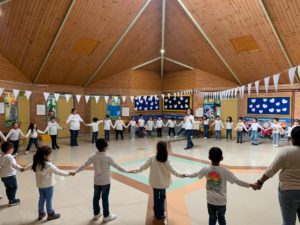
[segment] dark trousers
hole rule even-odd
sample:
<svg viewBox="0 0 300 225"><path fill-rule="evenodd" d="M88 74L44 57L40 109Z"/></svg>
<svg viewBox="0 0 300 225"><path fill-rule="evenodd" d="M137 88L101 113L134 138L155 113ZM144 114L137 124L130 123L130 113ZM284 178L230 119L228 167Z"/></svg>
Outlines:
<svg viewBox="0 0 300 225"><path fill-rule="evenodd" d="M237 131L237 143L243 143L243 131Z"/></svg>
<svg viewBox="0 0 300 225"><path fill-rule="evenodd" d="M144 127L139 127L138 132L139 130L139 136L140 138L144 137Z"/></svg>
<svg viewBox="0 0 300 225"><path fill-rule="evenodd" d="M123 130L116 130L116 140L118 140L118 138L119 134L120 134L122 141L123 139Z"/></svg>
<svg viewBox="0 0 300 225"><path fill-rule="evenodd" d="M191 138L192 132L192 130L186 130L186 134L187 144L187 148L192 148L194 145Z"/></svg>
<svg viewBox="0 0 300 225"><path fill-rule="evenodd" d="M38 139L39 138L31 138L30 137L29 142L27 146L26 151L29 151L32 145L34 144L37 150L39 146Z"/></svg>
<svg viewBox="0 0 300 225"><path fill-rule="evenodd" d="M154 208L154 214L156 218L160 218L164 216L165 211L165 207L166 191L165 189L157 189L153 188L154 205L153 210Z"/></svg>
<svg viewBox="0 0 300 225"><path fill-rule="evenodd" d="M5 186L6 190L6 194L10 204L11 203L15 200L15 198L18 186L17 184L17 180L15 175L13 176L5 177L1 178L1 179Z"/></svg>
<svg viewBox="0 0 300 225"><path fill-rule="evenodd" d="M147 137L152 137L152 130L147 130Z"/></svg>
<svg viewBox="0 0 300 225"><path fill-rule="evenodd" d="M229 140L229 139L232 140L232 129L226 129L226 139Z"/></svg>
<svg viewBox="0 0 300 225"><path fill-rule="evenodd" d="M209 136L209 125L204 125L204 137L208 138Z"/></svg>
<svg viewBox="0 0 300 225"><path fill-rule="evenodd" d="M216 225L217 221L219 222L219 225L226 225L225 215L226 211L226 205L224 206L219 206L213 205L208 203L207 205L208 209L209 219L209 225Z"/></svg>
<svg viewBox="0 0 300 225"><path fill-rule="evenodd" d="M94 190L93 205L94 215L98 215L100 212L100 204L99 206L100 197L102 197L102 198L103 216L105 217L109 216L110 212L109 211L109 200L110 184L106 184L108 185L99 186L101 185L94 185Z"/></svg>
<svg viewBox="0 0 300 225"><path fill-rule="evenodd" d="M169 126L168 135L169 136L171 136L171 132L172 133L174 137L175 135L175 128L170 128Z"/></svg>
<svg viewBox="0 0 300 225"><path fill-rule="evenodd" d="M195 129L194 131L193 129L193 137L195 138L196 137L200 138L200 130Z"/></svg>
<svg viewBox="0 0 300 225"><path fill-rule="evenodd" d="M92 143L96 143L96 142L98 138L98 131L96 132L92 132Z"/></svg>
<svg viewBox="0 0 300 225"><path fill-rule="evenodd" d="M109 141L110 137L110 130L104 130L104 132L105 140Z"/></svg>
<svg viewBox="0 0 300 225"><path fill-rule="evenodd" d="M157 128L157 137L162 137L162 128Z"/></svg>
<svg viewBox="0 0 300 225"><path fill-rule="evenodd" d="M71 146L78 146L78 142L77 141L79 130L70 130L71 138L71 144L70 142Z"/></svg>
<svg viewBox="0 0 300 225"><path fill-rule="evenodd" d="M185 128L181 128L177 134L178 137L181 133L185 132Z"/></svg>
<svg viewBox="0 0 300 225"><path fill-rule="evenodd" d="M57 140L57 135L50 135L52 144L52 148L58 147Z"/></svg>
<svg viewBox="0 0 300 225"><path fill-rule="evenodd" d="M19 140L16 141L8 140L13 144L14 148L13 155L14 155L18 152L19 144Z"/></svg>

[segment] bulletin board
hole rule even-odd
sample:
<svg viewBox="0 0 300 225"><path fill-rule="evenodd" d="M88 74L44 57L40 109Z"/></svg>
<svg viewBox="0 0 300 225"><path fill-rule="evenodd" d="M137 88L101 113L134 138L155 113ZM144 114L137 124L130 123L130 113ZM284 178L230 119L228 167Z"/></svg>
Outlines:
<svg viewBox="0 0 300 225"><path fill-rule="evenodd" d="M135 97L134 100L135 111L158 111L160 108L160 100L154 96L142 96L138 97Z"/></svg>
<svg viewBox="0 0 300 225"><path fill-rule="evenodd" d="M192 99L191 95L185 95L181 96L169 96L171 97L166 96L164 97L163 106L163 111L175 111L179 112L181 111L185 111L192 108Z"/></svg>

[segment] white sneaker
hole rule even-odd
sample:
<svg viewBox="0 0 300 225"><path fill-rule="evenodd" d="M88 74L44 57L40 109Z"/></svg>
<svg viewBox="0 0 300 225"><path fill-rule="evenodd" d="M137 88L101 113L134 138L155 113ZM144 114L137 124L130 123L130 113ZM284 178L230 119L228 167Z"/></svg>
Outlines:
<svg viewBox="0 0 300 225"><path fill-rule="evenodd" d="M175 138L179 137L177 136L176 134Z"/></svg>
<svg viewBox="0 0 300 225"><path fill-rule="evenodd" d="M25 151L25 155L28 155L29 153L29 151Z"/></svg>
<svg viewBox="0 0 300 225"><path fill-rule="evenodd" d="M100 212L97 216L96 214L93 219L96 220L98 220L102 215Z"/></svg>
<svg viewBox="0 0 300 225"><path fill-rule="evenodd" d="M117 217L115 214L110 214L109 216L105 217L104 216L103 222L107 222L115 220Z"/></svg>
<svg viewBox="0 0 300 225"><path fill-rule="evenodd" d="M18 156L18 153L15 153L15 156Z"/></svg>
<svg viewBox="0 0 300 225"><path fill-rule="evenodd" d="M208 137L204 137L205 141L207 138Z"/></svg>
<svg viewBox="0 0 300 225"><path fill-rule="evenodd" d="M278 145L274 144L273 147L278 147Z"/></svg>
<svg viewBox="0 0 300 225"><path fill-rule="evenodd" d="M169 134L167 137L170 138Z"/></svg>

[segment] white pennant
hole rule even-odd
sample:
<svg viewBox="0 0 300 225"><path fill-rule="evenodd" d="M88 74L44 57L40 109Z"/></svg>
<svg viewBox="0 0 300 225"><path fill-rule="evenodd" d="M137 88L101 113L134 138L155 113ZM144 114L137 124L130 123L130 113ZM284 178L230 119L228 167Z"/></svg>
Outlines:
<svg viewBox="0 0 300 225"><path fill-rule="evenodd" d="M95 96L96 105L99 101L100 97L100 96Z"/></svg>
<svg viewBox="0 0 300 225"><path fill-rule="evenodd" d="M288 72L289 76L289 79L292 86L294 83L294 79L296 68L297 67L293 67L291 68L290 68Z"/></svg>
<svg viewBox="0 0 300 225"><path fill-rule="evenodd" d="M259 85L260 81L256 81L255 83L255 87L257 95L258 95L259 91Z"/></svg>
<svg viewBox="0 0 300 225"><path fill-rule="evenodd" d="M30 97L32 93L32 91L29 91L25 90L26 99L29 100ZM0 96L1 96L1 95L0 94Z"/></svg>
<svg viewBox="0 0 300 225"><path fill-rule="evenodd" d="M19 94L20 90L14 89L13 90L14 98L17 99Z"/></svg>
<svg viewBox="0 0 300 225"><path fill-rule="evenodd" d="M252 83L251 83L249 84L248 85L248 96L252 95L251 94L251 91Z"/></svg>
<svg viewBox="0 0 300 225"><path fill-rule="evenodd" d="M176 93L173 93L173 95L176 99Z"/></svg>
<svg viewBox="0 0 300 225"><path fill-rule="evenodd" d="M231 96L234 97L234 89L231 89Z"/></svg>
<svg viewBox="0 0 300 225"><path fill-rule="evenodd" d="M44 94L44 98L47 103L48 98L50 94L51 93L46 92L42 93Z"/></svg>
<svg viewBox="0 0 300 225"><path fill-rule="evenodd" d="M238 92L238 88L235 88L234 92L235 96L236 99L236 97Z"/></svg>
<svg viewBox="0 0 300 225"><path fill-rule="evenodd" d="M81 98L81 95L76 95L77 102L79 103Z"/></svg>
<svg viewBox="0 0 300 225"><path fill-rule="evenodd" d="M164 94L161 94L162 98L163 100L165 96Z"/></svg>
<svg viewBox="0 0 300 225"><path fill-rule="evenodd" d="M264 83L266 92L267 94L269 86L270 77L265 77L264 79Z"/></svg>
<svg viewBox="0 0 300 225"><path fill-rule="evenodd" d="M118 102L119 99L119 97L116 96L114 97L115 102ZM144 99L146 99L147 98L147 96L144 96ZM146 97L146 98L145 97Z"/></svg>
<svg viewBox="0 0 300 225"><path fill-rule="evenodd" d="M298 74L300 80L300 64L298 67Z"/></svg>
<svg viewBox="0 0 300 225"><path fill-rule="evenodd" d="M280 73L273 75L273 79L274 87L277 93L278 86L280 75Z"/></svg>
<svg viewBox="0 0 300 225"><path fill-rule="evenodd" d="M0 88L0 95L1 97L5 89L4 88Z"/></svg>
<svg viewBox="0 0 300 225"><path fill-rule="evenodd" d="M171 94L169 92L167 95L169 99L171 95Z"/></svg>
<svg viewBox="0 0 300 225"><path fill-rule="evenodd" d="M60 94L58 93L54 93L54 95L56 102L58 102Z"/></svg>
<svg viewBox="0 0 300 225"><path fill-rule="evenodd" d="M124 104L126 101L126 96L122 96L122 100Z"/></svg>
<svg viewBox="0 0 300 225"><path fill-rule="evenodd" d="M130 96L132 104L134 101L134 96Z"/></svg>
<svg viewBox="0 0 300 225"><path fill-rule="evenodd" d="M89 98L90 100L90 95L85 95L86 104L87 102L88 104Z"/></svg>
<svg viewBox="0 0 300 225"><path fill-rule="evenodd" d="M65 94L66 100L68 104L70 97L71 99L71 95L69 94Z"/></svg>
<svg viewBox="0 0 300 225"><path fill-rule="evenodd" d="M104 96L106 104L107 103L108 103L109 96Z"/></svg>
<svg viewBox="0 0 300 225"><path fill-rule="evenodd" d="M240 95L242 99L244 97L245 87L246 86L242 86L240 91Z"/></svg>

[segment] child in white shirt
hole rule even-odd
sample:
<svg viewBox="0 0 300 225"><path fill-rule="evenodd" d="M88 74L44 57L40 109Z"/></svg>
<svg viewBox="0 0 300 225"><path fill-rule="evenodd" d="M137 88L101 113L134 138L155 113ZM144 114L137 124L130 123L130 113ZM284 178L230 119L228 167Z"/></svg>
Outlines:
<svg viewBox="0 0 300 225"><path fill-rule="evenodd" d="M224 127L224 126L221 120L220 121L220 116L217 116L216 119L211 126L215 126L215 136L216 140L221 140L221 131Z"/></svg>
<svg viewBox="0 0 300 225"><path fill-rule="evenodd" d="M166 124L163 126L168 127L168 138L170 137L171 133L172 133L175 138L175 126L176 122L174 117L172 117L172 118L168 120Z"/></svg>
<svg viewBox="0 0 300 225"><path fill-rule="evenodd" d="M89 124L86 124L86 126L88 126L92 127L92 141L90 142L95 143L96 143L96 141L98 138L99 128L99 124L103 122L103 120L98 120L97 116L96 118L95 116L93 119L93 122Z"/></svg>
<svg viewBox="0 0 300 225"><path fill-rule="evenodd" d="M209 120L205 114L203 117L204 134L204 139L210 138L209 137Z"/></svg>
<svg viewBox="0 0 300 225"><path fill-rule="evenodd" d="M150 117L145 126L147 134L147 137L152 137L152 132L154 128L154 123L152 119L152 117Z"/></svg>
<svg viewBox="0 0 300 225"><path fill-rule="evenodd" d="M51 117L50 122L49 121L48 125L45 130L44 133L47 133L48 132L51 138L52 145L52 149L58 149L60 148L57 143L57 138L58 130L62 130L63 128L59 126L60 125L56 122L55 117Z"/></svg>
<svg viewBox="0 0 300 225"><path fill-rule="evenodd" d="M134 118L134 115L133 117L132 115L131 120L126 127L126 128L130 127L130 133L131 139L135 139L135 135L137 126L137 124Z"/></svg>
<svg viewBox="0 0 300 225"><path fill-rule="evenodd" d="M229 140L232 141L232 135L233 123L232 118L233 117L229 116L226 121L226 140L229 141Z"/></svg>
<svg viewBox="0 0 300 225"><path fill-rule="evenodd" d="M292 140L291 139L291 133L293 129L294 128L298 126L300 126L299 120L297 119L296 118L293 125L288 131L288 141Z"/></svg>
<svg viewBox="0 0 300 225"><path fill-rule="evenodd" d="M247 131L247 129L243 121L243 117L239 117L237 125L235 129L237 132L237 143L241 143L242 145L243 141L243 130Z"/></svg>
<svg viewBox="0 0 300 225"><path fill-rule="evenodd" d="M25 151L25 154L28 155L31 147L33 143L35 146L37 150L39 146L38 137L39 134L44 134L44 132L38 129L37 130L37 125L34 123L30 123L26 136L26 138L30 137L29 142Z"/></svg>
<svg viewBox="0 0 300 225"><path fill-rule="evenodd" d="M110 130L111 126L113 129L114 127L111 120L110 119L109 115L106 115L106 116L103 122L104 124L104 134L105 140L109 141L110 139Z"/></svg>
<svg viewBox="0 0 300 225"><path fill-rule="evenodd" d="M258 123L257 118L253 118L252 121L251 125L249 129L247 131L251 130L251 144L254 145L258 145L258 129L261 128L259 129L264 130L264 128Z"/></svg>
<svg viewBox="0 0 300 225"><path fill-rule="evenodd" d="M114 127L116 130L116 140L118 140L119 133L120 135L122 140L124 140L123 133L123 128L126 128L126 126L123 121L122 119L121 121L121 116L118 116L116 121L115 122Z"/></svg>
<svg viewBox="0 0 300 225"><path fill-rule="evenodd" d="M13 122L12 125L13 127L9 132L6 137L6 140L10 141L14 146L14 150L12 155L14 156L14 157L18 155L19 141L21 135L23 138L27 138L26 137L19 127L19 126L18 122Z"/></svg>
<svg viewBox="0 0 300 225"><path fill-rule="evenodd" d="M279 143L280 133L284 133L284 131L280 124L279 125L279 120L278 118L274 118L273 122L269 128L267 130L273 129L272 130L273 146L274 147L278 147Z"/></svg>
<svg viewBox="0 0 300 225"><path fill-rule="evenodd" d="M139 120L138 121L139 133L139 137L142 138L144 137L144 131L145 121L142 114L141 113Z"/></svg>
<svg viewBox="0 0 300 225"><path fill-rule="evenodd" d="M103 213L104 218L102 222L107 222L116 219L116 215L110 213L109 208L109 197L111 178L111 172L110 168L112 166L122 172L128 172L127 170L117 164L109 154L107 153L108 149L108 144L106 140L100 138L97 140L96 145L98 152L93 155L80 167L75 171L74 175L82 171L93 163L94 173L94 195L93 202L94 216L94 220L98 220L101 216L99 202L102 197Z"/></svg>
<svg viewBox="0 0 300 225"><path fill-rule="evenodd" d="M156 120L156 125L155 126L157 130L157 137L162 137L162 131L163 125L163 121L160 116L159 118L158 116L157 122Z"/></svg>

